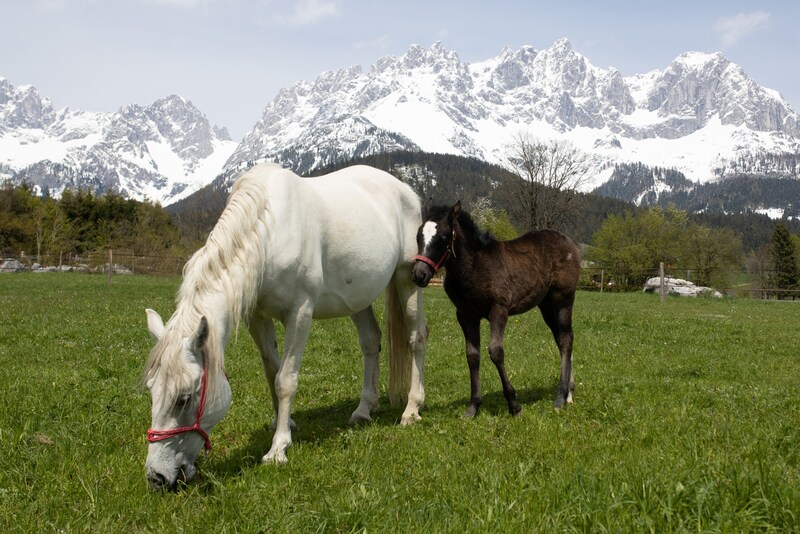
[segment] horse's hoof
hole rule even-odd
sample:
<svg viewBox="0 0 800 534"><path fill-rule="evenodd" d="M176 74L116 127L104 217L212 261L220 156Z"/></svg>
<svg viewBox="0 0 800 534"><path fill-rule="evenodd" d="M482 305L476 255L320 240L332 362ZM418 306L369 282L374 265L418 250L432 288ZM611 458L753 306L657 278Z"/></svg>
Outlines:
<svg viewBox="0 0 800 534"><path fill-rule="evenodd" d="M474 419L477 415L479 410L478 406L473 405L469 405L467 409L464 416L465 419Z"/></svg>
<svg viewBox="0 0 800 534"><path fill-rule="evenodd" d="M409 426L415 423L420 420L421 420L421 416L417 413L408 413L410 414L405 414L401 417L400 426Z"/></svg>
<svg viewBox="0 0 800 534"><path fill-rule="evenodd" d="M365 416L357 413L353 413L348 421L348 426L355 426L364 425L372 422L372 419L369 415Z"/></svg>
<svg viewBox="0 0 800 534"><path fill-rule="evenodd" d="M280 465L288 463L288 459L284 451L270 451L262 458L261 463L263 465L268 465L273 464Z"/></svg>
<svg viewBox="0 0 800 534"><path fill-rule="evenodd" d="M513 401L513 402L509 404L509 412L511 415L516 417L519 416L522 411L522 405L517 401Z"/></svg>

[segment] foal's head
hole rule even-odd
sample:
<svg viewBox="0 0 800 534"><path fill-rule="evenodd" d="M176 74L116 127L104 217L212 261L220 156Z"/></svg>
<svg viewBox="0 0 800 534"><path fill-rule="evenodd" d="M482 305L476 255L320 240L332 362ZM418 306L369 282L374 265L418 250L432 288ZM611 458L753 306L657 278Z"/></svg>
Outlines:
<svg viewBox="0 0 800 534"><path fill-rule="evenodd" d="M443 266L453 254L453 246L455 239L457 222L461 212L461 205L460 201L450 208L443 206L431 206L430 202L425 207L423 218L423 223L420 227L417 234L418 254L415 258L415 263L412 270L412 280L420 287L426 287L439 268Z"/></svg>

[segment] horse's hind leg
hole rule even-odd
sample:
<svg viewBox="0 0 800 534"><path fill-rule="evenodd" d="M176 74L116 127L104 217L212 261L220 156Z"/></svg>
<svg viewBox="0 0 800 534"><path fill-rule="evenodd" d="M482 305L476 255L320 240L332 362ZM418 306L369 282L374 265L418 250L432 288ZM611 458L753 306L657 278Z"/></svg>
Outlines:
<svg viewBox="0 0 800 534"><path fill-rule="evenodd" d="M349 424L357 424L371 421L370 412L378 407L379 354L380 352L381 332L375 317L372 306L371 306L350 317L357 328L360 346L364 357L363 370L363 383L360 404L350 417Z"/></svg>
<svg viewBox="0 0 800 534"><path fill-rule="evenodd" d="M557 395L554 405L555 409L561 409L567 403L573 403L574 377L572 362L573 341L572 318L572 309L574 298L574 294L559 302L552 298L547 299L540 306L543 318L550 329L553 335L561 356L561 372Z"/></svg>
<svg viewBox="0 0 800 534"><path fill-rule="evenodd" d="M459 324L465 337L466 353L466 357L470 373L470 400L465 415L468 418L474 418L478 413L482 400L480 376L480 317L468 317L457 309L456 313Z"/></svg>
<svg viewBox="0 0 800 534"><path fill-rule="evenodd" d="M271 427L275 430L277 418L278 404L278 400L275 388L275 380L280 364L277 339L273 319L266 317L262 317L256 314L249 321L248 328L251 335L259 350L263 368L268 385L270 390L275 417L273 419ZM294 421L290 419L290 427L295 430L296 427Z"/></svg>
<svg viewBox="0 0 800 534"><path fill-rule="evenodd" d="M515 416L521 412L522 408L521 404L517 400L515 391L507 375L504 365L504 351L503 342L504 332L508 318L508 313L506 309L501 308L497 308L492 310L489 317L491 338L489 349L490 358L497 368L502 385L504 395L508 404L509 413Z"/></svg>
<svg viewBox="0 0 800 534"><path fill-rule="evenodd" d="M428 336L427 324L424 311L422 290L411 281L407 269L403 268L396 272L393 281L394 289L397 299L391 310L387 310L387 315L396 326L400 320L404 323L405 340L398 340L394 334L390 336L390 342L392 354L391 358L396 361L389 366L397 366L398 356L410 353L411 359L410 380L406 406L399 422L403 426L407 426L421 419L419 412L424 406L425 401L424 378L425 355ZM389 372L397 373L400 369L395 369ZM393 330L392 325L387 330Z"/></svg>

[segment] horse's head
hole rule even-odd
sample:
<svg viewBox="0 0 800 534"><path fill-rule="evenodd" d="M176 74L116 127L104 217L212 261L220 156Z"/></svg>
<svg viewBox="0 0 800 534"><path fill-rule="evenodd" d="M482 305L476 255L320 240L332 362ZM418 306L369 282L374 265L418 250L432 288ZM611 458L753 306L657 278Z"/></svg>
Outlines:
<svg viewBox="0 0 800 534"><path fill-rule="evenodd" d="M423 215L423 223L420 227L417 234L418 251L412 271L412 279L420 287L426 287L439 268L443 266L453 253L453 246L455 241L457 220L461 212L461 205L460 201L450 208L442 206L432 207L429 200Z"/></svg>
<svg viewBox="0 0 800 534"><path fill-rule="evenodd" d="M208 320L202 316L196 329L187 335L180 334L177 327L165 327L161 318L155 311L147 309L148 327L156 342L150 356L144 378L152 399L152 425L147 434L149 443L146 464L146 477L153 489L174 489L180 480L187 481L193 477L196 471L195 463L202 448L211 449L209 435L212 429L226 414L232 402L231 391L223 372L217 372L216 361L210 361L211 346Z"/></svg>

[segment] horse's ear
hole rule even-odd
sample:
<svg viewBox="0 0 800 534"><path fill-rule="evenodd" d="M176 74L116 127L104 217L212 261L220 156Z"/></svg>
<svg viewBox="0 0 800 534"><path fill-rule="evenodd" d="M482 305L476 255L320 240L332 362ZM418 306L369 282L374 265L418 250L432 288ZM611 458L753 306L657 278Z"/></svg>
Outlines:
<svg viewBox="0 0 800 534"><path fill-rule="evenodd" d="M147 321L148 330L155 341L160 340L164 333L164 325L162 320L159 314L155 311L151 309L146 309Z"/></svg>
<svg viewBox="0 0 800 534"><path fill-rule="evenodd" d="M451 223L457 220L461 212L461 202L460 200L452 207L450 216L451 222Z"/></svg>
<svg viewBox="0 0 800 534"><path fill-rule="evenodd" d="M195 353L199 354L205 346L209 336L209 329L208 322L205 316L202 316L198 328L194 335L192 342L192 346Z"/></svg>
<svg viewBox="0 0 800 534"><path fill-rule="evenodd" d="M426 202L423 208L423 219L427 219L431 212L431 208L433 207L433 199L431 195Z"/></svg>

